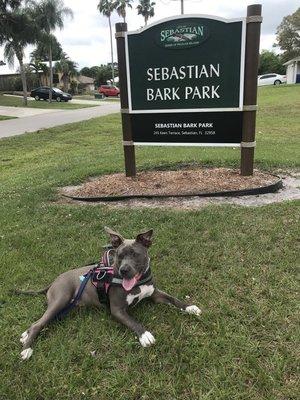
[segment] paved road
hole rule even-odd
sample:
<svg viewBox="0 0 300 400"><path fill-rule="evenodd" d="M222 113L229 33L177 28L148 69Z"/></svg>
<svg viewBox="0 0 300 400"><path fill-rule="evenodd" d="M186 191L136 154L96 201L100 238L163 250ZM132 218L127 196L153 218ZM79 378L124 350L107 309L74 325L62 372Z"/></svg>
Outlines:
<svg viewBox="0 0 300 400"><path fill-rule="evenodd" d="M23 134L27 132L32 132L43 129L57 126L70 123L77 122L113 113L117 113L120 109L120 103L109 102L95 107L63 111L65 110L50 110L54 112L23 117L16 119L6 120L0 121L0 138L8 137Z"/></svg>

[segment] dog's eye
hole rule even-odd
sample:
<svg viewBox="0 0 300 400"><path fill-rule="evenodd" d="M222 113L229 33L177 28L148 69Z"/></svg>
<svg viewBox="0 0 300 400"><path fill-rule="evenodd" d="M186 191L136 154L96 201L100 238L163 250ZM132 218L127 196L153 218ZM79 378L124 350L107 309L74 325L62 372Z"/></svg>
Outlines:
<svg viewBox="0 0 300 400"><path fill-rule="evenodd" d="M119 258L123 258L127 256L132 256L136 253L135 252L132 248L128 248L126 249L125 249L119 252L118 255Z"/></svg>

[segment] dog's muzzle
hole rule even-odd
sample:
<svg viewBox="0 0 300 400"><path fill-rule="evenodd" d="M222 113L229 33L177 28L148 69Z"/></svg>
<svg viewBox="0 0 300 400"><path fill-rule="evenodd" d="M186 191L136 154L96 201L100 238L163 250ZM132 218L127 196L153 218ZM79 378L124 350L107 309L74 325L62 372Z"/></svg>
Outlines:
<svg viewBox="0 0 300 400"><path fill-rule="evenodd" d="M133 278L136 274L136 272L130 265L126 264L125 265L121 265L121 267L119 269L119 273L122 278L126 278L128 279Z"/></svg>

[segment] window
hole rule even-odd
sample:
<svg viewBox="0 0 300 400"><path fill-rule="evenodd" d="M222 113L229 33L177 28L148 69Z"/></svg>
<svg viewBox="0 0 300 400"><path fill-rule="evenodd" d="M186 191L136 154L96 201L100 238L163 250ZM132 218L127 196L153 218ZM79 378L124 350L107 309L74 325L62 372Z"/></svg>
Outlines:
<svg viewBox="0 0 300 400"><path fill-rule="evenodd" d="M261 75L260 79L265 79L269 78L276 77L276 74L267 74L262 76Z"/></svg>

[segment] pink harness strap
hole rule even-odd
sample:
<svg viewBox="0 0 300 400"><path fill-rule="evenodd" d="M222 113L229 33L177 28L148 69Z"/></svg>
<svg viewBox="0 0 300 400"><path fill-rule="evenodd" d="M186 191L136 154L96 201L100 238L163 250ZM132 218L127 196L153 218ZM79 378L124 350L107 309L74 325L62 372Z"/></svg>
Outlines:
<svg viewBox="0 0 300 400"><path fill-rule="evenodd" d="M94 269L94 272L92 278L92 284L97 288L99 287L100 281L104 280L103 281L106 294L107 293L111 284L111 281L114 274L114 267L111 263L111 256L110 254L111 250L106 250L108 251L105 251L98 266ZM110 278L107 277L110 276Z"/></svg>

